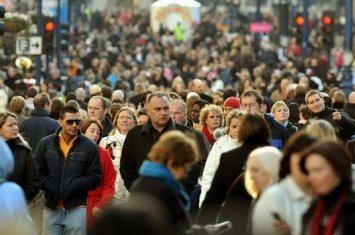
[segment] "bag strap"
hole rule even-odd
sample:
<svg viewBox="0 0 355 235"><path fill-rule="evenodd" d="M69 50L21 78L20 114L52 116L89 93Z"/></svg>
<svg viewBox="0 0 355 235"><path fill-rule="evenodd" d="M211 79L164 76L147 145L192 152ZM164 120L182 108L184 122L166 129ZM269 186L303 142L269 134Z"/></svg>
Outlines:
<svg viewBox="0 0 355 235"><path fill-rule="evenodd" d="M229 187L227 191L226 190L226 195L229 195L231 190L232 190L232 189L237 183L240 179L244 177L245 173L243 170L234 180L230 186Z"/></svg>

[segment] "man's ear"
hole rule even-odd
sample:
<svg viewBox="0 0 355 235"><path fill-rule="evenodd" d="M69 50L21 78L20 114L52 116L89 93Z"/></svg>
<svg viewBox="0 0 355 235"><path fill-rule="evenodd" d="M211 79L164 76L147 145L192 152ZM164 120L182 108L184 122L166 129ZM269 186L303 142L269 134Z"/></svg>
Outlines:
<svg viewBox="0 0 355 235"><path fill-rule="evenodd" d="M63 120L59 119L57 121L60 126L62 126L62 124Z"/></svg>
<svg viewBox="0 0 355 235"><path fill-rule="evenodd" d="M104 111L105 116L108 112L110 110L108 109L110 108L105 108Z"/></svg>

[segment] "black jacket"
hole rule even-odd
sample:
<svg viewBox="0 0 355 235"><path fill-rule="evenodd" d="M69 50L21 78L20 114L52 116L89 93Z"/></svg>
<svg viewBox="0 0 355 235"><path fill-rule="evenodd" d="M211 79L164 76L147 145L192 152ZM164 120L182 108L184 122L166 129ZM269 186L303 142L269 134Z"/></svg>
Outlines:
<svg viewBox="0 0 355 235"><path fill-rule="evenodd" d="M22 122L21 126L20 127L20 132L25 138L28 142L33 152L33 154L36 150L38 144L42 138L54 133L59 126L58 122L53 119L49 117L49 113L47 111L43 110L38 110L36 109L31 112L31 116Z"/></svg>
<svg viewBox="0 0 355 235"><path fill-rule="evenodd" d="M355 234L355 194L354 192L349 192L347 195L346 199L338 214L337 220L337 224L335 230L336 230L336 234L345 235ZM302 225L303 223L302 234L307 235L311 227L312 220L314 212L316 208L316 202L314 202L303 216L302 221L303 219ZM335 202L337 200L335 199L331 201ZM326 212L327 210L327 204L325 210Z"/></svg>
<svg viewBox="0 0 355 235"><path fill-rule="evenodd" d="M218 214L219 214L222 204L226 199L228 189L229 189L233 182L240 174L244 172L245 168L245 164L247 159L250 152L259 147L265 146L270 144L267 141L263 142L255 141L251 140L251 141L246 142L240 147L227 152L221 155L220 163L218 167L210 188L202 205L198 219L198 223L203 224L208 224L215 223ZM244 192L246 191L242 188L243 193L239 196L247 198L243 198L250 203L244 204L246 213L244 217L237 218L241 221L237 224L245 224L245 227L241 228L237 228L243 231L246 229L247 218L247 214L251 200L249 195ZM236 233L239 234L245 234L243 233Z"/></svg>
<svg viewBox="0 0 355 235"><path fill-rule="evenodd" d="M18 138L17 139L6 141L13 154L15 162L15 166L13 171L8 180L17 183L24 191L27 201L29 202L36 196L39 191L39 177L37 167L34 158L32 157L31 150L28 145L24 143Z"/></svg>
<svg viewBox="0 0 355 235"><path fill-rule="evenodd" d="M178 130L189 133L193 134L193 131L187 126L176 123L171 120L168 123L166 128L160 133L154 129L150 120L148 120L145 124L136 126L129 131L127 135L123 146L121 159L120 164L120 172L122 177L124 181L125 187L129 190L132 184L138 177L138 170L142 163L147 157L148 153L152 147L157 141L162 134L168 131L173 130ZM190 194L197 182L197 180L201 173L202 165L202 156L201 161L191 169L193 170L189 172L188 178L182 182L184 186L186 191ZM200 148L200 153L207 153L208 156L208 151L202 150L199 142L198 144Z"/></svg>
<svg viewBox="0 0 355 235"><path fill-rule="evenodd" d="M322 111L318 113L313 113L309 119L308 120L306 125L308 125L313 120L322 119L327 121L334 127L336 135L341 139L345 141L345 142L352 138L350 137L355 134L355 120L351 119L347 114L338 110L341 114L341 119L342 120L338 121L333 120L332 115L332 114L335 110L335 109L328 107L324 107L326 108Z"/></svg>
<svg viewBox="0 0 355 235"><path fill-rule="evenodd" d="M140 176L133 184L131 190L133 196L137 194L141 194L149 196L157 200L157 202L161 204L167 217L166 219L170 225L169 227L171 230L172 234L181 234L190 227L191 220L189 216L184 209L184 202L177 193L162 180L156 178L144 176Z"/></svg>
<svg viewBox="0 0 355 235"><path fill-rule="evenodd" d="M264 114L264 118L267 122L271 132L271 137L270 144L273 146L279 148L277 149L282 149L286 142L289 136L289 133L287 129L283 125L276 121L272 115L268 114Z"/></svg>
<svg viewBox="0 0 355 235"><path fill-rule="evenodd" d="M355 120L355 104L349 103L348 102L345 106L344 110L343 111L348 114L351 118Z"/></svg>
<svg viewBox="0 0 355 235"><path fill-rule="evenodd" d="M106 116L105 115L103 122L102 120L103 129L103 133L102 137L106 137L111 131L113 129L113 125L110 119Z"/></svg>
<svg viewBox="0 0 355 235"><path fill-rule="evenodd" d="M86 205L88 191L95 189L100 183L102 173L101 170L101 165L97 145L79 132L78 136L69 152L68 156L66 160L60 148L59 141L59 134L61 130L60 127L55 133L42 139L38 146L36 154L36 161L39 170L40 186L45 192L45 196L46 200L45 205L54 210L60 199L66 209L80 205Z"/></svg>

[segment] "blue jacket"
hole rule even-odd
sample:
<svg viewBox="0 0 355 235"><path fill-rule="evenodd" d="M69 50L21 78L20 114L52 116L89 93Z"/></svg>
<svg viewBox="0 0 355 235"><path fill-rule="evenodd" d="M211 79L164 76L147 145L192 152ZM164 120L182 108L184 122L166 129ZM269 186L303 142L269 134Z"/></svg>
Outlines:
<svg viewBox="0 0 355 235"><path fill-rule="evenodd" d="M100 160L97 145L79 132L78 136L68 154L68 158L65 158L59 144L59 134L61 130L60 127L55 133L42 139L38 146L36 154L36 162L38 166L40 182L40 186L45 192L45 196L46 200L45 205L51 209L55 209L60 199L63 203L63 205L66 209L80 205L86 205L88 191L95 189L100 183L102 173Z"/></svg>
<svg viewBox="0 0 355 235"><path fill-rule="evenodd" d="M59 126L58 122L55 120L49 117L49 113L47 111L43 110L35 110L37 109L33 110L30 117L23 121L20 127L20 132L25 138L28 142L33 152L33 154L36 150L38 144L42 138L54 133Z"/></svg>
<svg viewBox="0 0 355 235"><path fill-rule="evenodd" d="M269 114L264 114L264 117L268 124L271 132L271 137L270 144L275 147L281 150L284 146L289 136L288 130L281 124L274 119L274 117Z"/></svg>

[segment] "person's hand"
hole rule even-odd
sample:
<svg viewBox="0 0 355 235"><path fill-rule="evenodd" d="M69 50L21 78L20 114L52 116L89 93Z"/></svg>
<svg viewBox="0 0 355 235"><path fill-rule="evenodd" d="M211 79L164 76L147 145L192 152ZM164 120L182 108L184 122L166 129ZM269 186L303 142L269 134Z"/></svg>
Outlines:
<svg viewBox="0 0 355 235"><path fill-rule="evenodd" d="M290 227L289 226L285 221L279 220L274 220L273 225L275 232L275 234L280 235L291 235Z"/></svg>
<svg viewBox="0 0 355 235"><path fill-rule="evenodd" d="M342 117L340 112L336 109L332 114L332 116L333 120L338 121L340 121Z"/></svg>
<svg viewBox="0 0 355 235"><path fill-rule="evenodd" d="M96 217L98 217L101 213L103 211L99 208L98 207L94 207L92 211L93 216Z"/></svg>

